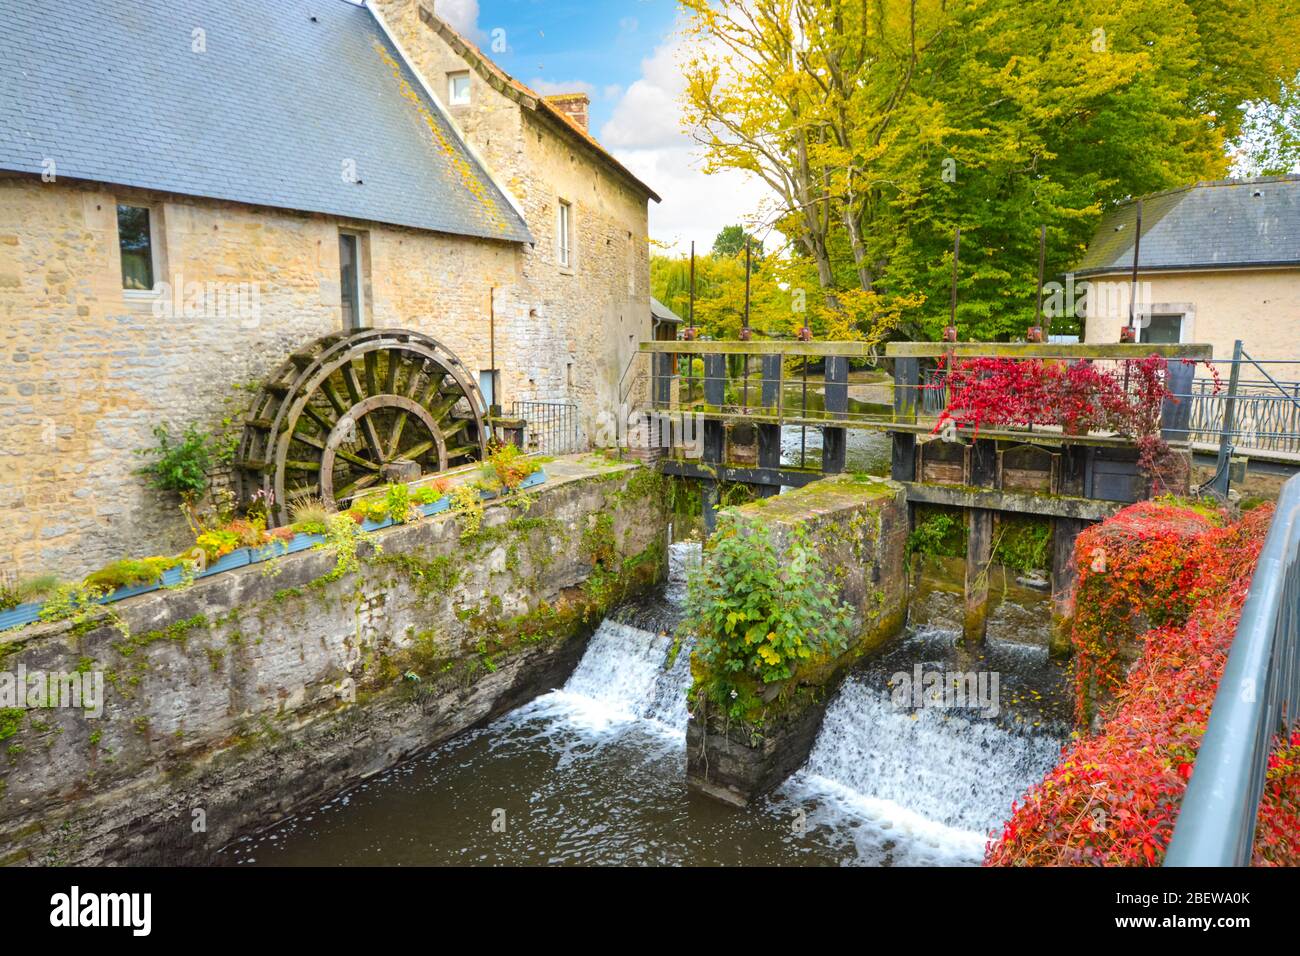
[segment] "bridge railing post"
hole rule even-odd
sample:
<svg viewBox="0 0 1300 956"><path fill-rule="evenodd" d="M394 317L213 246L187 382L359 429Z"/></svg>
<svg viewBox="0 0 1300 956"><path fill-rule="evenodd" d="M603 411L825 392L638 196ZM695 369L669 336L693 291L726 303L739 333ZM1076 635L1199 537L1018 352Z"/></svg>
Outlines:
<svg viewBox="0 0 1300 956"><path fill-rule="evenodd" d="M844 356L831 355L825 358L825 411L829 418L843 420L847 415L848 379L848 359ZM829 474L844 472L846 466L847 432L845 427L823 427L823 449L822 472Z"/></svg>

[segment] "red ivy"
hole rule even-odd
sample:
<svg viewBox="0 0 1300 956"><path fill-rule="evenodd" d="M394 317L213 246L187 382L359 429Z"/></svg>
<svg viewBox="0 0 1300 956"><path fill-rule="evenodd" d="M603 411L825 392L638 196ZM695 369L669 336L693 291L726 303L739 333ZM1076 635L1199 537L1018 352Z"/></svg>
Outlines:
<svg viewBox="0 0 1300 956"><path fill-rule="evenodd" d="M1115 701L1100 732L1083 737L1063 750L1061 763L1014 805L1003 831L987 848L986 865L1157 865L1164 857L1272 512L1271 506L1254 509L1237 522L1221 525L1192 510L1149 502L1129 507L1088 534L1076 553L1081 561L1080 587L1076 594L1076 671L1086 674L1114 662L1097 648L1111 649L1115 643L1096 619L1135 631L1141 618L1161 611L1162 622L1142 636L1142 654L1122 682L1115 671ZM1300 733L1278 742L1272 754L1256 832L1256 865L1300 864ZM1093 571L1089 545L1106 549L1108 571ZM1103 575L1121 597L1101 601Z"/></svg>
<svg viewBox="0 0 1300 956"><path fill-rule="evenodd" d="M1160 422L1164 400L1179 401L1168 389L1168 362L1153 354L1142 360L1126 360L1111 368L1102 368L1089 360L1065 361L987 357L953 361L947 371L948 405L940 415L933 431L938 434L949 419L959 427L971 427L977 437L981 427L1014 426L1059 426L1068 434L1110 432L1133 440L1139 450L1141 467L1147 475L1160 476L1168 487L1174 485L1164 477L1172 475L1179 464L1160 434ZM1210 365L1217 393L1219 386L1217 371ZM947 356L940 358L939 367L944 369ZM925 387L941 388L944 382Z"/></svg>

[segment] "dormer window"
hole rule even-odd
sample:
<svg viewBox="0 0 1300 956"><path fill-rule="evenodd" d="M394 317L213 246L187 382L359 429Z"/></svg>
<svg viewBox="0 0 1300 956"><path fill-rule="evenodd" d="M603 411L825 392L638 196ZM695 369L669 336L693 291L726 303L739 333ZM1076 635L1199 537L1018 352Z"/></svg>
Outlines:
<svg viewBox="0 0 1300 956"><path fill-rule="evenodd" d="M461 71L448 74L448 94L450 105L457 106L470 104L470 75L468 71Z"/></svg>

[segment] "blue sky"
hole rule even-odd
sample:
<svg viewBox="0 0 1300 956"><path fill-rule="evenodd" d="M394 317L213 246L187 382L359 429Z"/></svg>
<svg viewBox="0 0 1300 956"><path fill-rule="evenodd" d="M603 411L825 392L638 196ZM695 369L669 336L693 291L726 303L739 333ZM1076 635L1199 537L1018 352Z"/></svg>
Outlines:
<svg viewBox="0 0 1300 956"><path fill-rule="evenodd" d="M472 39L508 73L543 94L582 91L591 97L590 130L612 154L663 197L663 202L649 206L649 236L683 252L692 240L707 250L720 229L755 215L766 193L762 186L741 173L703 174L698 148L680 124L682 79L678 65L682 40L676 28L679 10L673 0L434 0L434 11ZM504 30L505 50L493 48L494 30Z"/></svg>
<svg viewBox="0 0 1300 956"><path fill-rule="evenodd" d="M676 15L675 0L600 0L596 2L572 0L479 0L478 26L487 33L499 26L506 30L508 52L493 57L510 74L532 86L555 86L544 93L577 86L592 96L591 127L598 131L611 117L619 95L641 76L641 61L671 35Z"/></svg>

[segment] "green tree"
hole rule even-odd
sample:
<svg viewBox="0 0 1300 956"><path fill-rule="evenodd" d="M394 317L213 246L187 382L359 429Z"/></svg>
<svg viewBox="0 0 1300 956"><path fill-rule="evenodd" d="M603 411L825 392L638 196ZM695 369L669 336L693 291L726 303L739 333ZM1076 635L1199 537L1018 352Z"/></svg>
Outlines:
<svg viewBox="0 0 1300 956"><path fill-rule="evenodd" d="M743 255L746 241L751 242L751 254L761 249L761 244L751 236L739 225L731 225L723 228L715 238L712 249L712 255L719 257L735 257Z"/></svg>
<svg viewBox="0 0 1300 956"><path fill-rule="evenodd" d="M1300 13L1300 1L1148 0L1044 0L1032 4L997 0L683 0L693 44L684 64L686 120L706 149L707 169L744 169L769 185L777 206L773 222L794 244L790 260L815 279L824 307L866 339L902 332L935 337L946 321L954 230L962 227L959 324L964 337L989 339L1022 334L1033 311L1039 224L1049 227L1049 274L1064 271L1077 260L1105 208L1124 198L1225 174L1228 143L1240 136L1242 102L1277 102L1300 65L1300 43L1290 25Z"/></svg>
<svg viewBox="0 0 1300 956"><path fill-rule="evenodd" d="M1245 176L1261 176L1300 173L1300 74L1283 87L1275 101L1256 101L1244 105L1242 131L1234 146L1235 172Z"/></svg>

